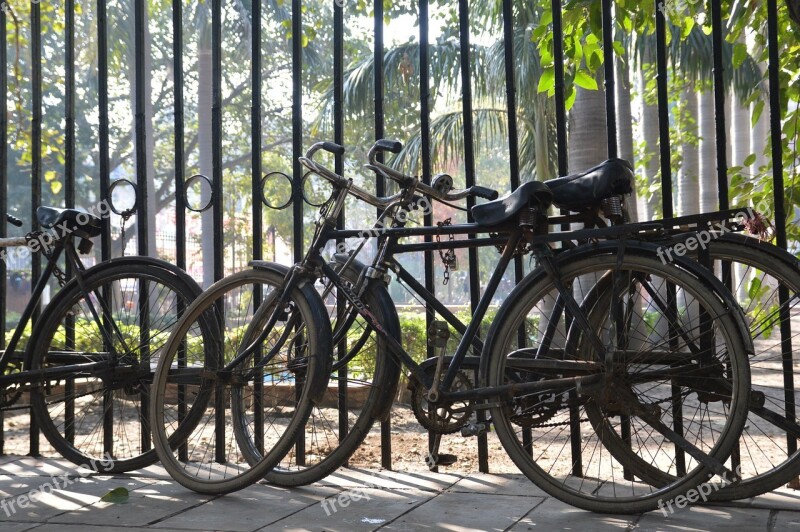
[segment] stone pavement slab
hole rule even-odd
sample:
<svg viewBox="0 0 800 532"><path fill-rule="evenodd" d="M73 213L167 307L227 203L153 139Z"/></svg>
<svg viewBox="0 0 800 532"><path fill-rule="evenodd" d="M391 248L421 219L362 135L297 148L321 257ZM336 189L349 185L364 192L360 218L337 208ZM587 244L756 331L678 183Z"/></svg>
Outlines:
<svg viewBox="0 0 800 532"><path fill-rule="evenodd" d="M195 494L170 480L159 465L127 475L92 475L80 479L77 467L63 460L3 456L0 460L0 532L50 531L66 532L219 530L233 532L256 532L276 530L345 531L401 530L504 530L527 531L570 530L584 532L599 530L669 531L763 530L767 532L800 530L800 492L782 489L749 500L690 507L665 516L660 510L642 515L604 515L578 510L547 495L521 475L460 474L354 469L341 469L320 483L290 490L260 483L236 493L220 497ZM34 497L36 501L18 508L23 496L66 474L73 483ZM101 502L99 497L118 487L127 487L130 497L124 504ZM14 503L14 511L4 511Z"/></svg>

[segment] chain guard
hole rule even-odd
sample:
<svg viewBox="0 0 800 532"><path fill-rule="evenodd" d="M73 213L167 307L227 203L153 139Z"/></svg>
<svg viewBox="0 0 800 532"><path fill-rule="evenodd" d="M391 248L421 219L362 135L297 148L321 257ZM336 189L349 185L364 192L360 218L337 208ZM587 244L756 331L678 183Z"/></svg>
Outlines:
<svg viewBox="0 0 800 532"><path fill-rule="evenodd" d="M432 408L426 397L428 390L413 377L409 383L409 388L412 392L411 402L412 410L418 422L430 432L438 434L451 434L457 432L467 423L474 411L474 400L464 400L451 403L442 403ZM451 391L465 391L473 388L473 384L466 374L460 371L456 375ZM431 374L435 371L435 366L430 366L426 371Z"/></svg>

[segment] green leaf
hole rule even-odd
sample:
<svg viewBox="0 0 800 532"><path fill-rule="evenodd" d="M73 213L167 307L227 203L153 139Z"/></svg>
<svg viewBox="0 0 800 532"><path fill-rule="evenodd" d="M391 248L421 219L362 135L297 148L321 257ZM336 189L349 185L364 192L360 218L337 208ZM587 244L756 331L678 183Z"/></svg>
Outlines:
<svg viewBox="0 0 800 532"><path fill-rule="evenodd" d="M60 193L63 187L63 184L59 181L50 181L50 186L52 193L56 195Z"/></svg>
<svg viewBox="0 0 800 532"><path fill-rule="evenodd" d="M613 44L613 48L615 52L619 58L623 58L625 55L625 50L622 44L618 41L614 41Z"/></svg>
<svg viewBox="0 0 800 532"><path fill-rule="evenodd" d="M44 178L46 182L50 182L57 178L57 174L55 171L49 170L51 171L46 171L44 174Z"/></svg>
<svg viewBox="0 0 800 532"><path fill-rule="evenodd" d="M737 43L734 45L733 58L732 60L734 68L739 68L743 63L747 56L747 48L745 44L741 43Z"/></svg>
<svg viewBox="0 0 800 532"><path fill-rule="evenodd" d="M689 35L694 27L695 23L694 19L692 17L686 16L683 20L681 35L682 40L686 39Z"/></svg>
<svg viewBox="0 0 800 532"><path fill-rule="evenodd" d="M744 167L745 166L750 166L755 163L756 158L756 154L752 153L747 156L743 162Z"/></svg>
<svg viewBox="0 0 800 532"><path fill-rule="evenodd" d="M546 68L543 72L539 80L537 91L540 93L549 91L555 87L555 72L554 68Z"/></svg>
<svg viewBox="0 0 800 532"><path fill-rule="evenodd" d="M755 126L759 119L762 112L764 108L764 99L758 99L755 104L753 110L751 121L751 126Z"/></svg>
<svg viewBox="0 0 800 532"><path fill-rule="evenodd" d="M569 111L572 107L574 103L576 98L577 92L573 86L569 86L567 89L565 99L565 110Z"/></svg>
<svg viewBox="0 0 800 532"><path fill-rule="evenodd" d="M755 299L758 295L760 290L761 283L760 279L756 277L751 280L750 285L748 289L748 296L751 300Z"/></svg>
<svg viewBox="0 0 800 532"><path fill-rule="evenodd" d="M120 487L112 490L107 493L100 498L100 501L105 502L116 504L123 504L129 502L129 492L125 487Z"/></svg>
<svg viewBox="0 0 800 532"><path fill-rule="evenodd" d="M576 72L574 81L576 85L585 89L590 90L598 90L598 86L596 80L590 75L584 71L580 70Z"/></svg>

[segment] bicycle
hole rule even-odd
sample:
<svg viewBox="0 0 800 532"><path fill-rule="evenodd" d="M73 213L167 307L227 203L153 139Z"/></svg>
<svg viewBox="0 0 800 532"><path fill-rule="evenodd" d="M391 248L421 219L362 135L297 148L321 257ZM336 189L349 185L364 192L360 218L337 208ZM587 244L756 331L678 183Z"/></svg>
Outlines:
<svg viewBox="0 0 800 532"><path fill-rule="evenodd" d="M25 246L50 240L49 249L42 249L47 262L5 350L0 355L0 385L3 409L31 408L31 420L36 423L55 450L75 464L89 466L102 462L106 473L117 473L143 468L155 462L157 457L151 443L148 404L153 371L151 366L184 308L201 293L201 289L189 275L168 262L148 257L120 257L86 268L79 255L91 252L93 238L102 234L103 228L100 218L77 210L40 207L37 214L41 226L49 231L47 239L42 231L0 241L0 247ZM43 294L51 279L57 280L61 288L43 310L35 324L31 326L32 318L39 309ZM210 340L212 328L203 323L202 337ZM19 404L25 392L29 393L30 405ZM23 222L7 214L10 223L21 227ZM62 256L66 268L58 266Z"/></svg>
<svg viewBox="0 0 800 532"><path fill-rule="evenodd" d="M655 508L657 499L673 496L707 479L711 470L718 474L730 473L722 466L742 426L749 378L745 355L753 349L743 332L743 319L733 308L720 282L691 261L678 261L677 265L665 265L656 259L654 246L625 239L581 247L553 258L546 243L572 239L580 232L561 235L535 235L533 229L551 198L550 190L540 183L530 183L518 190L507 203L487 204L478 223L438 228L387 227L379 237L379 259L394 238L415 235L490 233L499 235L480 240L504 243L503 254L475 314L444 375L444 354L440 351L437 368L430 373L413 361L358 295L380 289L384 273L375 268L368 268L362 278L364 286L353 290L319 254L326 242L358 235L358 231L333 229L347 193L378 206L395 208L412 202L414 189L448 200L452 198L420 183L387 199L377 198L311 160L314 153L321 149L340 154L344 149L330 143L318 143L300 160L310 169L334 183L334 193L322 209L316 233L305 259L290 269L283 280L274 283L284 294L323 275L388 346L390 353L410 369L427 391L426 398L435 414L443 404L492 398L500 401L487 404L505 447L522 471L551 494L586 509L629 512ZM640 416L650 428L691 455L689 473L655 489L638 482L618 486L630 494L626 497L606 497L594 488L572 487L566 481L548 482L552 477L527 456L521 443L514 444L513 427L498 423L497 419L514 417L512 405L524 394L550 396L553 411L584 407L579 403L605 401L598 411L607 418L622 414L619 408L637 409L625 411L623 417ZM647 276L656 276L683 288L707 311L705 320L685 324L678 315L671 316L672 329L679 332L675 353L650 350L647 367L662 366L651 371L629 365L624 356L615 364L604 361L606 352L598 326L589 321L580 304L564 287L574 274L594 274L600 280L608 271L627 272L629 279L650 287ZM542 266L514 291L516 295L533 289L554 291L557 313L571 315L572 341L589 360L569 360L509 358L519 368L505 368L508 350L487 339L481 360L482 388L451 389L493 292L516 252L534 252ZM698 392L699 383L717 385L713 397L703 398L706 405L723 400L728 407L715 411L708 408L702 414L713 415L723 430L709 443L693 432L694 444L656 419L655 412L632 400L612 406L599 392L613 380L605 365L621 373L631 368L642 382L671 379L680 372L687 396ZM245 348L238 356L248 356L265 338L275 336L271 329L275 316L268 317L272 304L262 310L243 336ZM624 235L626 230L617 227L585 233L596 238ZM513 321L496 318L488 338L503 337L503 325ZM192 338L178 338L191 327L181 325L170 340L172 348ZM204 295L193 307L213 308L215 298ZM528 301L532 298L511 297L500 310L508 315L510 302ZM624 285L621 272L613 274L615 290ZM580 401L570 403L554 399L574 394ZM568 267L571 259L579 259L584 271ZM598 473L616 478L616 466ZM159 365L157 375L169 373L175 369ZM239 450L253 449L256 445L239 442ZM626 314L608 314L620 323ZM158 417L158 392L152 413ZM240 420L246 426L237 432L247 436L246 420ZM713 368L713 376L698 377ZM557 325L545 330L552 337ZM394 383L385 383L384 389L391 390ZM169 472L183 475L179 467ZM415 251L425 244L412 244ZM687 425L699 422L689 417ZM614 298L617 308L624 303ZM374 403L367 409L380 410ZM664 304L654 297L653 304ZM618 476L623 479L621 464Z"/></svg>
<svg viewBox="0 0 800 532"><path fill-rule="evenodd" d="M645 231L647 239L662 244L658 251L669 250L665 258L671 256L671 246L688 241L699 234L707 234L707 242L698 247L696 237L689 254L731 283L733 271L739 284L732 290L746 314L751 337L757 341L759 348L749 360L754 371L749 420L731 459L730 470L738 473L710 495L715 500L728 500L755 496L796 480L800 467L800 454L794 441L800 436L800 428L794 415L798 386L793 381L790 332L787 328L778 333L781 315L796 314L797 295L800 288L800 270L797 258L767 242L729 232L744 229L741 223L754 224L760 216L749 210L731 209L727 211L655 221L660 231ZM616 225L625 222L621 207L612 196L591 203L586 201L587 192L578 195L561 193L555 202L574 214L549 218L550 225L580 223L585 227L603 226L598 210ZM384 267L396 276L425 308L433 308L453 330L463 333L467 327L432 295L389 253L384 259ZM411 380L413 411L420 422L436 435L431 453L434 458L441 434L458 431L458 424L452 424L447 430L427 424L417 382ZM274 471L267 480L286 485L295 485L320 480L324 473L313 474L282 474ZM391 175L392 169L375 161L373 150L370 155L370 166L379 173L407 185L413 183L413 177L400 174ZM365 436L363 425L371 426L368 413L351 408L347 410L354 419L351 426ZM472 437L486 428L486 423L469 423L461 432ZM576 178L572 176L551 181L546 183L555 189ZM651 482L664 482L664 477L651 469ZM327 420L313 432L322 432L325 427L337 427L334 422ZM468 410L462 409L455 413L463 423L468 416ZM337 433L352 438L348 431L340 429L331 431L333 441ZM366 267L358 264L355 270L363 272ZM475 368L475 358L472 364L464 364L465 368ZM359 338L354 344L364 343L364 338ZM467 375L462 375L460 380L467 382ZM436 359L426 361L431 366ZM361 334L367 338L369 330Z"/></svg>

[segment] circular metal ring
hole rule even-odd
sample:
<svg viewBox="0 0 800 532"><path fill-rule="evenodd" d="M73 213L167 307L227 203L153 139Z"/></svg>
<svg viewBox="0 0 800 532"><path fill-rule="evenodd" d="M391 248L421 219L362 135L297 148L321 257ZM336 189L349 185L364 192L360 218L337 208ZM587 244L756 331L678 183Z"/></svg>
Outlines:
<svg viewBox="0 0 800 532"><path fill-rule="evenodd" d="M326 203L330 199L330 195L333 191L332 187L326 197L325 194L318 194L318 196L324 198L317 202L313 196L313 188L316 183L312 183L312 178L315 177L319 179L319 183L328 184L330 183L328 181L312 171L308 171L303 177L301 183L303 198L304 202L313 207L320 207ZM312 189L310 192L307 186L310 182L312 185Z"/></svg>
<svg viewBox="0 0 800 532"><path fill-rule="evenodd" d="M184 201L187 209L193 212L200 213L204 212L212 207L214 196L214 190L211 182L209 178L202 174L195 174L186 180L184 186ZM204 182L207 186L208 190L208 200L205 205L198 207L193 206L189 196L191 187L196 183L200 183L201 190L197 194L202 198L203 193L202 188Z"/></svg>
<svg viewBox="0 0 800 532"><path fill-rule="evenodd" d="M138 190L136 184L127 179L116 179L110 186L108 191L109 205L110 210L121 217L128 217L136 212L138 203ZM126 209L118 209L114 202L114 192L116 188L124 184L129 185L133 191L133 199L132 206Z"/></svg>
<svg viewBox="0 0 800 532"><path fill-rule="evenodd" d="M293 197L293 185L292 180L286 173L275 171L267 174L262 178L261 185L261 199L264 205L271 209L277 210L281 210L287 207L292 203ZM288 198L283 199L279 194L275 198L275 193L280 191L280 186L279 184L281 179L285 179L288 183ZM266 191L267 185L273 183L279 183L275 186L271 187L269 196Z"/></svg>

